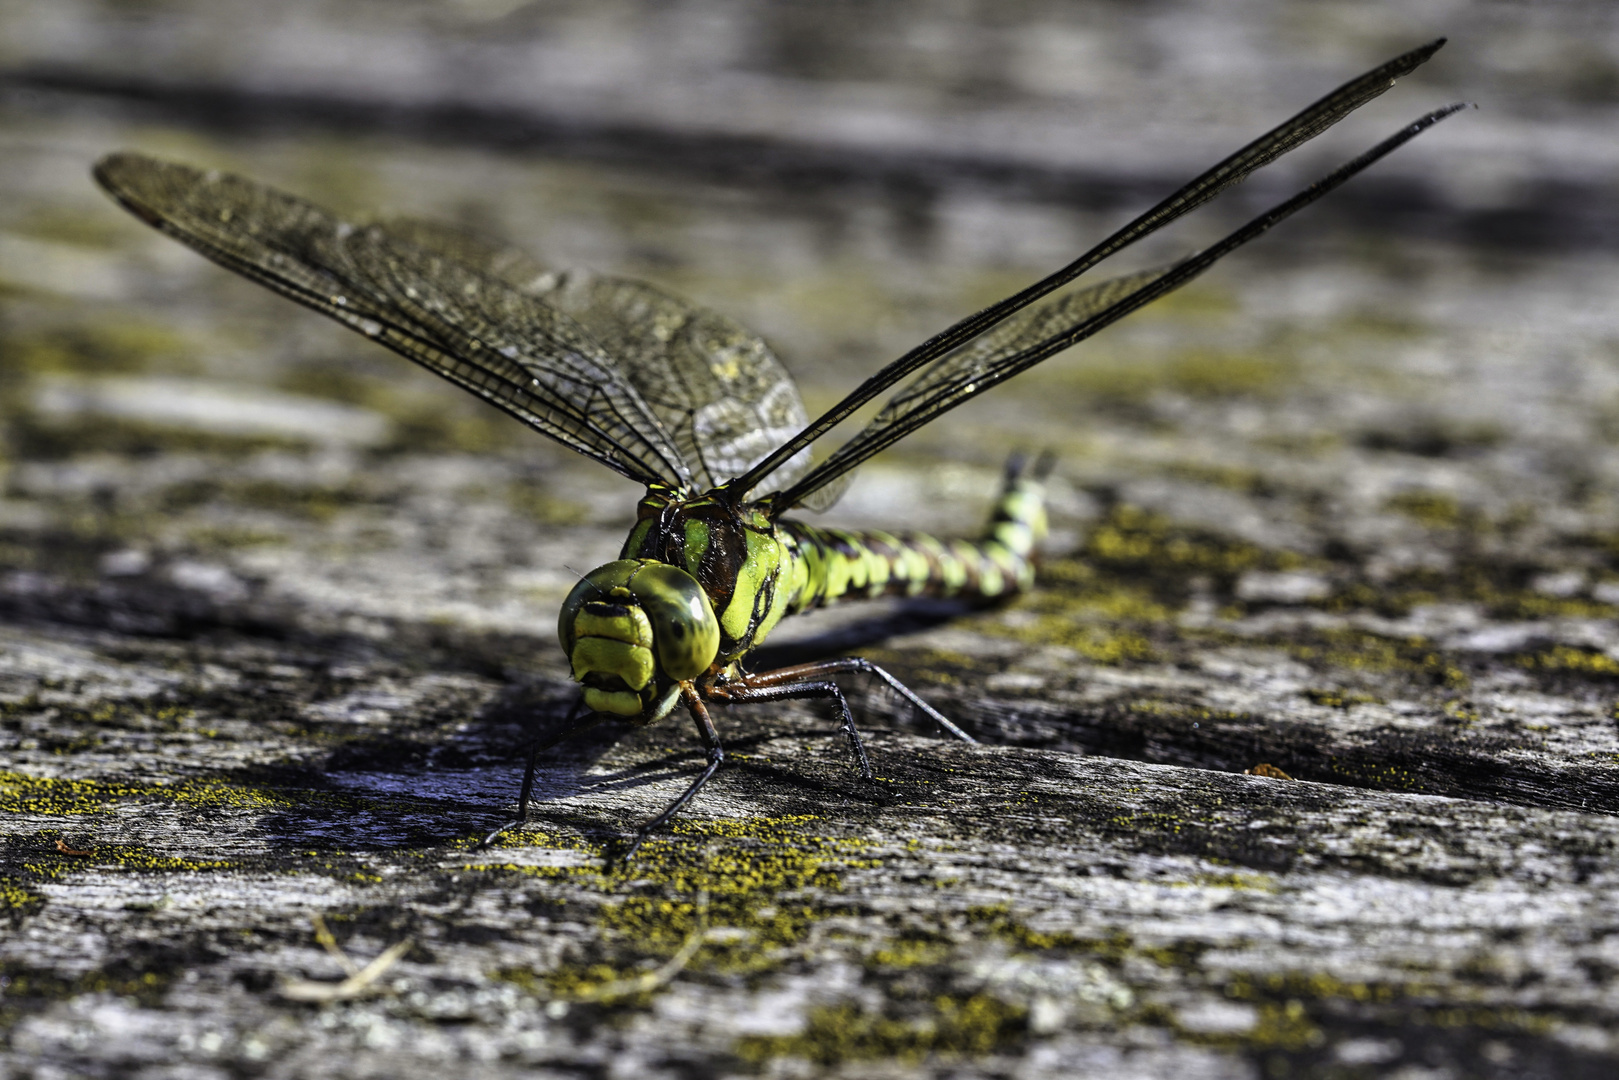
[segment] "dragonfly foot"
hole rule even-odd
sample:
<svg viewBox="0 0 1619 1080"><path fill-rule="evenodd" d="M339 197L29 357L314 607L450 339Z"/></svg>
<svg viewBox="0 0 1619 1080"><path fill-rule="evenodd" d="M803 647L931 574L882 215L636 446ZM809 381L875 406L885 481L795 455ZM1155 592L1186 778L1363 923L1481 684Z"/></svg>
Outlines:
<svg viewBox="0 0 1619 1080"><path fill-rule="evenodd" d="M524 819L514 819L503 824L484 837L478 844L474 845L473 850L478 851L486 850L495 840L508 831L527 824L526 818Z"/></svg>
<svg viewBox="0 0 1619 1080"><path fill-rule="evenodd" d="M725 761L724 751L706 705L694 687L688 683L682 683L682 696L707 750L707 765L682 793L653 818L640 827L633 839L615 861L622 863L633 857L648 838L672 819L706 784L718 771Z"/></svg>

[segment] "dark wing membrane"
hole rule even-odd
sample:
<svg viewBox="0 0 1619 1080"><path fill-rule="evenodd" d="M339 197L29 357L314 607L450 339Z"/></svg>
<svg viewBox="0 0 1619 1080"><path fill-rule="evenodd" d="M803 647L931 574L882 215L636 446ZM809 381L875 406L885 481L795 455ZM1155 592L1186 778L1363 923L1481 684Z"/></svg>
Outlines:
<svg viewBox="0 0 1619 1080"><path fill-rule="evenodd" d="M132 213L216 262L373 338L568 446L637 481L689 485L691 476L663 425L593 341L566 316L505 283L420 249L378 227L355 228L316 206L242 178L121 153L106 157L96 165L95 178Z"/></svg>
<svg viewBox="0 0 1619 1080"><path fill-rule="evenodd" d="M376 221L389 235L401 239L422 250L454 260L470 268L500 279L522 291L532 291L539 296L550 289L553 276L546 267L521 248L438 221L404 216L391 216Z"/></svg>
<svg viewBox="0 0 1619 1080"><path fill-rule="evenodd" d="M591 335L668 429L700 485L716 486L746 471L805 426L808 417L791 376L763 340L729 318L641 282L576 270L553 272L517 248L431 222L397 218L384 223L388 233L502 279L569 315ZM777 483L792 483L809 468L807 449L779 470Z"/></svg>
<svg viewBox="0 0 1619 1080"><path fill-rule="evenodd" d="M796 386L785 368L761 338L726 317L645 284L631 280L573 272L561 277L553 301L590 329L673 433L677 444L703 481L715 486L743 474L804 427L808 418ZM809 467L807 448L780 468L797 480Z"/></svg>
<svg viewBox="0 0 1619 1080"><path fill-rule="evenodd" d="M344 248L365 278L382 288L395 309L433 333L457 355L487 368L503 361L518 363L529 377L527 390L559 405L559 418L585 427L614 447L638 446L654 454L663 467L658 478L678 477L680 483L690 483L690 472L662 424L616 363L577 322L541 299L449 259L394 239L383 227L371 226L346 236Z"/></svg>
<svg viewBox="0 0 1619 1080"><path fill-rule="evenodd" d="M896 438L925 424L945 409L970 399L995 382L1001 367L1024 351L1102 311L1171 270L1163 268L1112 279L1062 297L1057 301L1017 314L961 350L938 361L891 398L865 428L831 455L816 476L825 478L812 486L807 482L791 504L821 512L834 504L847 488L855 464L869 455L860 451L900 425L904 428Z"/></svg>
<svg viewBox="0 0 1619 1080"><path fill-rule="evenodd" d="M889 400L875 418L796 484L770 498L775 508L786 509L835 481L874 454L939 416L1189 282L1223 257L1337 187L1362 170L1463 106L1454 105L1424 116L1370 150L1203 251L1171 265L1109 280L1072 294L1012 320L968 347L941 359Z"/></svg>
<svg viewBox="0 0 1619 1080"><path fill-rule="evenodd" d="M1098 264L1200 206L1255 171L1331 127L1358 108L1385 92L1399 78L1424 63L1445 43L1444 38L1404 54L1347 83L1202 174L1070 264L1025 289L962 320L893 361L744 476L743 483L753 488L785 461L792 458L881 393L914 372L948 354L996 324L1069 283Z"/></svg>

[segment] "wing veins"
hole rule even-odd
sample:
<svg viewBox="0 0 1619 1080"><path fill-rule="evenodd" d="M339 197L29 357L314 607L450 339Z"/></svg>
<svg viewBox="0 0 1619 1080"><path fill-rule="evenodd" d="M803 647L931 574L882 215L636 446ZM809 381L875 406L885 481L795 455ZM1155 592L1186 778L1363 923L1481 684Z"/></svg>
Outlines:
<svg viewBox="0 0 1619 1080"><path fill-rule="evenodd" d="M773 506L784 510L858 466L861 462L953 408L1087 338L1129 314L1191 281L1219 260L1333 190L1404 143L1465 106L1456 104L1428 113L1282 203L1271 208L1215 244L1170 266L1108 281L1042 308L1023 327L1031 330L1061 318L1068 303L1090 313L1032 346L1020 348L1025 336L1011 330L1000 352L993 349L947 357L892 398L871 423L790 488L772 497ZM1083 301L1108 297L1113 288L1123 286L1124 294L1091 312Z"/></svg>
<svg viewBox="0 0 1619 1080"><path fill-rule="evenodd" d="M578 401L536 380L546 372L546 358L522 360L464 337L460 352L442 324L437 328L401 308L391 290L356 266L347 243L362 233L316 206L252 181L223 174L209 174L132 154L112 154L97 164L95 177L118 201L138 217L215 262L383 344L541 432L634 480L685 482L690 477L655 418L648 425L650 436L626 422L616 402L612 415L634 441L617 437L590 414L592 401L603 400L601 386L615 386L631 404L638 400L603 356L594 361L607 369L573 381L591 390ZM236 195L249 211L233 228L230 194Z"/></svg>
<svg viewBox="0 0 1619 1080"><path fill-rule="evenodd" d="M1397 57L1344 84L1277 127L1228 156L1066 266L1030 286L955 323L887 365L735 482L738 489L750 489L799 451L805 449L883 391L916 370L949 353L996 324L1070 282L1108 258L1199 207L1252 172L1320 134L1391 87L1394 81L1427 61L1446 41L1442 38ZM807 476L793 487L803 488Z"/></svg>
<svg viewBox="0 0 1619 1080"><path fill-rule="evenodd" d="M399 246L383 227L372 227L351 235L347 246L364 276L386 288L389 302L437 337L458 362L487 370L516 368L524 391L647 468L646 459L630 450L626 436L652 453L659 467L649 467L649 472L689 483L690 474L661 421L653 414L639 394L621 380L613 362L574 321L541 300L464 264L434 255L427 264L418 261L402 276ZM616 420L616 430L602 426L604 413ZM533 357L537 344L547 346L540 358Z"/></svg>
<svg viewBox="0 0 1619 1080"><path fill-rule="evenodd" d="M809 421L790 375L762 338L719 313L642 282L581 271L552 271L518 248L440 224L395 217L382 222L388 235L496 278L566 314L612 358L616 367L662 422L698 483L715 487L750 468ZM807 454L775 473L779 484L790 484L809 469Z"/></svg>

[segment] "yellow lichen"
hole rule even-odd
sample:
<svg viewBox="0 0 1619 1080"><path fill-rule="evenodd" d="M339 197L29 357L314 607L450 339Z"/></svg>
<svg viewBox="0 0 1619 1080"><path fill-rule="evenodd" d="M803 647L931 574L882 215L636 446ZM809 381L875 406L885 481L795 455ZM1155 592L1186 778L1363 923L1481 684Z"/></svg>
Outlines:
<svg viewBox="0 0 1619 1080"><path fill-rule="evenodd" d="M1379 703L1381 699L1373 695L1336 689L1312 688L1303 691L1304 696L1315 704L1342 709L1347 709L1359 704Z"/></svg>
<svg viewBox="0 0 1619 1080"><path fill-rule="evenodd" d="M949 943L932 938L901 937L886 942L867 956L866 960L869 966L885 968L908 968L939 963L949 955L951 950Z"/></svg>
<svg viewBox="0 0 1619 1080"><path fill-rule="evenodd" d="M1608 677L1619 676L1619 660L1602 652L1564 645L1558 645L1546 650L1521 656L1518 660L1520 665L1531 670Z"/></svg>
<svg viewBox="0 0 1619 1080"><path fill-rule="evenodd" d="M57 816L102 813L118 802L139 799L155 799L180 803L203 808L282 809L296 805L284 795L214 780L187 781L176 785L115 783L103 781L36 777L12 771L0 771L0 812Z"/></svg>
<svg viewBox="0 0 1619 1080"><path fill-rule="evenodd" d="M1314 665L1334 666L1372 672L1402 672L1418 675L1441 686L1459 688L1468 685L1468 676L1455 662L1420 636L1392 637L1357 629L1322 630L1287 642L1288 651L1296 658Z"/></svg>
<svg viewBox="0 0 1619 1080"><path fill-rule="evenodd" d="M757 1065L781 1057L801 1058L826 1066L857 1060L890 1059L913 1063L929 1057L983 1056L1020 1040L1027 1028L1027 1010L985 993L962 997L942 995L918 1004L913 1015L871 1014L854 1005L825 1006L812 1010L801 1033L784 1036L748 1036L738 1041L735 1052L747 1062Z"/></svg>
<svg viewBox="0 0 1619 1080"><path fill-rule="evenodd" d="M1431 528L1454 528L1464 524L1464 511L1460 503L1452 496L1438 492L1413 490L1396 494L1386 501L1385 508Z"/></svg>
<svg viewBox="0 0 1619 1080"><path fill-rule="evenodd" d="M838 912L836 896L842 892L844 871L875 866L864 842L805 832L818 819L806 815L765 819L686 820L677 822L668 836L650 838L630 862L607 861L606 850L576 841L555 845L565 850L586 850L596 857L589 865L532 866L510 863L474 863L467 868L476 872L513 872L586 891L580 898L596 904L597 921L612 957L562 967L538 977L559 997L587 996L604 984L635 978L647 965L673 957L695 934L708 933L689 965L695 969L743 973L761 972L779 966L808 936L812 926ZM535 839L532 833L502 841L509 846Z"/></svg>

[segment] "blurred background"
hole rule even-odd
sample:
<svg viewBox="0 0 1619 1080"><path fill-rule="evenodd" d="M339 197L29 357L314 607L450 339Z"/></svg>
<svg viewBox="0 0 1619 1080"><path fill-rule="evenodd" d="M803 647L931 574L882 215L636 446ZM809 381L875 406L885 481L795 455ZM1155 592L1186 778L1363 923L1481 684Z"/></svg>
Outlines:
<svg viewBox="0 0 1619 1080"><path fill-rule="evenodd" d="M50 581L156 574L222 599L264 591L365 616L448 617L542 628L573 573L611 556L636 494L631 487L362 340L210 265L119 211L88 178L97 156L124 147L261 178L353 216L400 211L446 219L524 245L546 262L644 278L708 304L765 334L798 378L813 413L920 338L1067 261L1206 166L1353 75L1433 37L1451 38L1435 60L1361 113L1120 261L1119 271L1176 256L1216 237L1427 110L1457 99L1477 103L1171 298L912 438L868 467L833 521L971 532L1008 451L1034 443L1059 453L1059 548L1110 505L1128 502L1272 547L1355 562L1374 579L1437 560L1430 529L1473 516L1518 523L1515 545L1614 529L1619 430L1619 138L1619 9L1607 3L1057 2L347 0L3 0L0 10L0 407L6 426L0 553L13 594ZM1611 570L1591 554L1558 588L1604 605L1619 597Z"/></svg>

